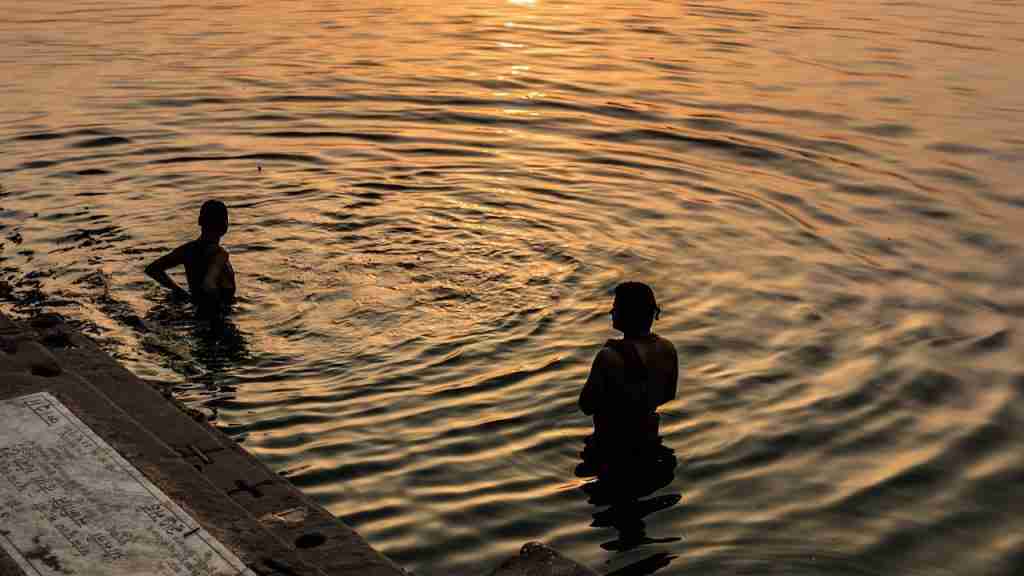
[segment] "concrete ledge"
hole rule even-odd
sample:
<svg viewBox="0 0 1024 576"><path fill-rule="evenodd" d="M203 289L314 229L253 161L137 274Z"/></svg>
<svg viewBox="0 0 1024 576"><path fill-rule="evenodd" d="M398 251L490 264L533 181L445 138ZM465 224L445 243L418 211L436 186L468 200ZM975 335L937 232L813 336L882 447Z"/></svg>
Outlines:
<svg viewBox="0 0 1024 576"><path fill-rule="evenodd" d="M163 384L138 378L99 348L93 341L68 327L58 315L42 315L25 322L16 322L0 313L0 401L48 391L231 551L257 576L322 576L358 573L362 576L408 576L404 570L368 545L356 532L344 524L195 413L176 402ZM596 576L596 573L541 543L531 542L489 573L493 576ZM0 576L24 576L22 568L0 548Z"/></svg>
<svg viewBox="0 0 1024 576"><path fill-rule="evenodd" d="M118 364L89 339L68 328L57 316L43 316L21 324L0 314L0 401L38 392L49 392L131 463L241 559L256 575L320 575L359 572L369 575L402 576L406 573L389 559L370 547L360 536L213 427L195 419L165 395ZM23 571L0 551L0 576L21 575Z"/></svg>

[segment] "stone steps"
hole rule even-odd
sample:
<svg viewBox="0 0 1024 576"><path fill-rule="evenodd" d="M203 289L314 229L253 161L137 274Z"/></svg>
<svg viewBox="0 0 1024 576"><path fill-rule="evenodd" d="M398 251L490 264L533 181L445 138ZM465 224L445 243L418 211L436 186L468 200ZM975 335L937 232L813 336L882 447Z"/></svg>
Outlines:
<svg viewBox="0 0 1024 576"><path fill-rule="evenodd" d="M141 380L103 352L94 342L70 329L54 316L39 317L28 324L18 324L0 315L0 400L43 391L53 394L77 416L230 549L256 574L290 576L350 574L357 572L362 576L404 576L402 569L374 549L358 535L215 428L193 418L151 383ZM22 572L0 552L0 576Z"/></svg>

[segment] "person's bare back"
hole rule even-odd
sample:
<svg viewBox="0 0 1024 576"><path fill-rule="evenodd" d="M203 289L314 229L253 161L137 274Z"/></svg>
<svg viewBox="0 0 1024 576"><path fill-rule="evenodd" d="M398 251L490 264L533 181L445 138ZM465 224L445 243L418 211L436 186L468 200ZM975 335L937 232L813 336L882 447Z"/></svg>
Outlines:
<svg viewBox="0 0 1024 576"><path fill-rule="evenodd" d="M618 286L613 311L613 327L625 333L622 340L609 340L596 356L579 398L580 410L594 418L595 438L604 447L614 445L616 450L628 450L631 445L656 439L658 435L658 407L675 398L677 390L678 370L678 357L674 344L649 330L659 311L650 288L642 284L630 282Z"/></svg>
<svg viewBox="0 0 1024 576"><path fill-rule="evenodd" d="M606 393L612 390L625 390L630 387L644 386L649 410L654 411L659 406L675 398L678 378L678 357L674 344L653 332L643 336L610 341L599 352L595 359L588 381L602 388ZM625 347L632 347L642 368L634 367L630 362L630 351Z"/></svg>

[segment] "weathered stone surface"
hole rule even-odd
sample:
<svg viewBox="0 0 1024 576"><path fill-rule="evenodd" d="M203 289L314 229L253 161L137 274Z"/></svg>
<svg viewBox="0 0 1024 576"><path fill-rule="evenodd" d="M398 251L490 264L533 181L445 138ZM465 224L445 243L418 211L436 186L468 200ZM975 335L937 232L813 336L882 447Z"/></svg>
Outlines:
<svg viewBox="0 0 1024 576"><path fill-rule="evenodd" d="M23 370L12 370L12 366L8 363L4 363L0 356L0 399L8 398L38 391L52 391L64 387L77 385L83 381L65 373L55 377L45 377L33 375Z"/></svg>
<svg viewBox="0 0 1024 576"><path fill-rule="evenodd" d="M0 366L9 371L23 371L39 376L50 377L60 375L62 369L53 355L43 346L37 342L30 340L18 338L10 338L4 340L0 348Z"/></svg>
<svg viewBox="0 0 1024 576"><path fill-rule="evenodd" d="M141 573L169 576L189 576L197 571L224 576L255 576L236 556L148 480L49 393L39 392L0 402L0 474L6 482L0 483L0 546L28 572L44 573L50 570L61 573L102 576L134 576ZM45 548L45 557L32 552ZM18 530L9 530L4 527L18 526Z"/></svg>
<svg viewBox="0 0 1024 576"><path fill-rule="evenodd" d="M30 322L31 326L38 329L52 328L53 327L64 324L64 318L58 314L52 313L36 315Z"/></svg>
<svg viewBox="0 0 1024 576"><path fill-rule="evenodd" d="M56 378L45 378L23 373L7 373L0 376L0 399L44 389L52 393L77 416L135 466L155 485L183 508L205 528L238 555L247 566L256 567L269 560L287 562L296 574L320 575L325 573L303 562L292 547L285 544L267 531L241 507L209 483L169 447L160 442L85 381L67 372Z"/></svg>
<svg viewBox="0 0 1024 576"><path fill-rule="evenodd" d="M46 318L30 327L10 321L0 313L0 401L29 393L49 392L210 533L239 557L251 571L261 575L315 576L358 573L362 576L405 576L404 570L373 549L357 534L210 425L195 421L160 388L141 380L107 355L91 340L63 324L59 317ZM528 543L517 557L507 560L490 574L494 576L597 576L590 570L540 543ZM22 570L0 549L0 576L23 576Z"/></svg>
<svg viewBox="0 0 1024 576"><path fill-rule="evenodd" d="M55 358L44 346L37 342L33 341L21 341L18 346L15 353L21 360L27 364L29 372L34 375L48 377L57 376L62 372L62 368L58 364Z"/></svg>
<svg viewBox="0 0 1024 576"><path fill-rule="evenodd" d="M519 555L503 562L492 572L490 576L597 576L594 571L562 555L558 552L544 544L539 542L529 542L522 547Z"/></svg>
<svg viewBox="0 0 1024 576"><path fill-rule="evenodd" d="M14 562L15 561L4 554L0 553L0 576L25 576L24 571Z"/></svg>
<svg viewBox="0 0 1024 576"><path fill-rule="evenodd" d="M58 346L49 351L35 340L40 334L22 325L2 336L15 348L15 354L0 353L0 400L43 391L50 393L201 525L258 574L315 576L356 571L391 576L402 576L404 571L367 545L362 538L214 428L195 421L160 391L139 379L110 358L90 340L73 331L67 333L72 346ZM31 365L48 354L61 371L58 376L46 377L31 373ZM22 574L0 550L0 576ZM45 334L63 331L63 325L46 321ZM16 352L28 342L34 362ZM262 520L257 520L256 510L264 511Z"/></svg>
<svg viewBox="0 0 1024 576"><path fill-rule="evenodd" d="M50 349L59 348L67 348L74 345L71 339L71 335L62 325L58 327L44 331L40 336L39 342Z"/></svg>
<svg viewBox="0 0 1024 576"><path fill-rule="evenodd" d="M21 327L10 319L0 314L0 334L13 334L21 331Z"/></svg>

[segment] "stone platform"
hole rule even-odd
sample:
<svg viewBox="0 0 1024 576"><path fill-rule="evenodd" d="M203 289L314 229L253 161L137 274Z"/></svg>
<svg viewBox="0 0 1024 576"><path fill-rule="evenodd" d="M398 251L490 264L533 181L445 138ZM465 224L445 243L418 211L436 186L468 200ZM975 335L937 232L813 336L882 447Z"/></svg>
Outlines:
<svg viewBox="0 0 1024 576"><path fill-rule="evenodd" d="M0 315L0 576L163 574L291 576L354 574L362 576L405 576L404 570L373 549L357 534L210 425L196 419L153 385L136 377L83 336L69 329L57 316L42 316L22 324Z"/></svg>
<svg viewBox="0 0 1024 576"><path fill-rule="evenodd" d="M0 313L0 576L315 576L354 574L361 576L409 576L403 569L368 545L360 536L209 424L173 399L161 384L139 379L100 349L94 342L66 326L59 316L43 315L18 323ZM592 571L540 543L529 543L514 557L483 573L495 576L597 576Z"/></svg>

